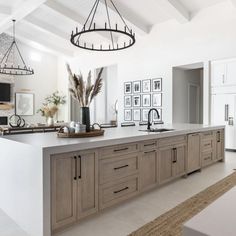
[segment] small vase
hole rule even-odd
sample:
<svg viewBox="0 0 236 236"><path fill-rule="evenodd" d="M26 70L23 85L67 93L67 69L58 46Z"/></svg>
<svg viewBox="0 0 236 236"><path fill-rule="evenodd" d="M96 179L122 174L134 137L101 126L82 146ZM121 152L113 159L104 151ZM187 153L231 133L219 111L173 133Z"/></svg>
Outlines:
<svg viewBox="0 0 236 236"><path fill-rule="evenodd" d="M86 132L90 132L90 111L89 107L81 107L81 118L82 124L86 125Z"/></svg>
<svg viewBox="0 0 236 236"><path fill-rule="evenodd" d="M54 121L53 117L48 117L47 120L47 125L50 126L54 126Z"/></svg>

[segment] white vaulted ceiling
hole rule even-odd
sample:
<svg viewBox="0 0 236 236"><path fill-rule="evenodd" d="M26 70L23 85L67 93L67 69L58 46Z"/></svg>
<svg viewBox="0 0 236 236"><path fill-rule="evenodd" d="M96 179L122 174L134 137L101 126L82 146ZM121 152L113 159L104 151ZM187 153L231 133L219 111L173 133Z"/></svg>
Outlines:
<svg viewBox="0 0 236 236"><path fill-rule="evenodd" d="M21 40L32 45L38 45L54 53L69 56L73 56L78 49L71 45L69 40L71 32L77 26L81 28L93 5L95 0L6 0L0 0L0 33L4 32L11 33L11 21L14 17L17 21L17 37ZM236 5L236 0L113 0L129 25L133 28L138 36L143 36L149 33L153 25L170 20L176 20L181 24L189 22L195 14L205 8L223 1L230 1ZM102 5L98 8L96 20L97 25L103 25L105 19L104 4L100 4ZM94 34L93 39L106 42L108 39L109 35L99 34ZM112 24L120 23L120 19L111 11Z"/></svg>

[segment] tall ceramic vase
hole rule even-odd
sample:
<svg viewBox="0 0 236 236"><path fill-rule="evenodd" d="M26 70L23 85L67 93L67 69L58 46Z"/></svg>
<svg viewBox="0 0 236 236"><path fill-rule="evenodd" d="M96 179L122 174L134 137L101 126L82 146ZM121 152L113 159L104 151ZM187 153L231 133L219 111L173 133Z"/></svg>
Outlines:
<svg viewBox="0 0 236 236"><path fill-rule="evenodd" d="M81 107L81 118L82 124L86 125L86 132L90 132L90 111L89 107Z"/></svg>

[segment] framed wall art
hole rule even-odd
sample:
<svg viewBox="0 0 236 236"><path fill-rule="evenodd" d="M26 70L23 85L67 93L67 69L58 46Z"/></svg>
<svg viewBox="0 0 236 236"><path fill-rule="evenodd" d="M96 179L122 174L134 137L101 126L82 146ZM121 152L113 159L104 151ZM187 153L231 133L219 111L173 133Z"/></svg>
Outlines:
<svg viewBox="0 0 236 236"><path fill-rule="evenodd" d="M132 107L132 96L130 95L126 95L128 96L124 96L124 107Z"/></svg>
<svg viewBox="0 0 236 236"><path fill-rule="evenodd" d="M131 84L133 84L133 92L134 94L139 93L141 93L141 81L135 81Z"/></svg>
<svg viewBox="0 0 236 236"><path fill-rule="evenodd" d="M148 121L148 115L149 109L142 109L142 121Z"/></svg>
<svg viewBox="0 0 236 236"><path fill-rule="evenodd" d="M145 93L150 93L151 91L151 80L142 80L142 92Z"/></svg>
<svg viewBox="0 0 236 236"><path fill-rule="evenodd" d="M153 112L153 121L155 122L162 121L162 109L157 109L159 113L160 117L159 119L156 112Z"/></svg>
<svg viewBox="0 0 236 236"><path fill-rule="evenodd" d="M158 78L156 79L152 79L152 91L155 92L162 92L162 78Z"/></svg>
<svg viewBox="0 0 236 236"><path fill-rule="evenodd" d="M133 109L133 120L136 121L141 121L141 110L139 109Z"/></svg>
<svg viewBox="0 0 236 236"><path fill-rule="evenodd" d="M151 94L143 94L142 97L142 106L145 107L150 107L151 105Z"/></svg>
<svg viewBox="0 0 236 236"><path fill-rule="evenodd" d="M162 94L160 93L156 93L152 94L152 106L155 107L161 107L162 105Z"/></svg>
<svg viewBox="0 0 236 236"><path fill-rule="evenodd" d="M28 93L19 92L15 93L15 111L16 115L25 116L30 116L34 115L34 94L32 93Z"/></svg>
<svg viewBox="0 0 236 236"><path fill-rule="evenodd" d="M132 92L132 82L125 82L124 85L124 93L127 94L131 94Z"/></svg>
<svg viewBox="0 0 236 236"><path fill-rule="evenodd" d="M134 95L133 98L133 107L141 107L141 95Z"/></svg>
<svg viewBox="0 0 236 236"><path fill-rule="evenodd" d="M124 120L127 121L132 121L132 110L130 109L125 109L124 112Z"/></svg>

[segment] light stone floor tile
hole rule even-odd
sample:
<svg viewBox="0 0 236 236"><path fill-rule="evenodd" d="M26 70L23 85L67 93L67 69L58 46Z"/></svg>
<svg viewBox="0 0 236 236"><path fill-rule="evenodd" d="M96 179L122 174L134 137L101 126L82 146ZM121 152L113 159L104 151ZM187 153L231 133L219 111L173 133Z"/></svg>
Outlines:
<svg viewBox="0 0 236 236"><path fill-rule="evenodd" d="M58 234L55 236L124 236L139 228L145 224L151 221L180 203L186 200L195 194L203 190L209 186L217 182L231 173L236 169L236 152L226 152L226 163L218 163L204 169L200 172L195 173L189 176L185 179L181 178L173 182L143 194L135 198L125 202L119 205L106 210L98 214L80 222L81 223L72 228ZM2 212L0 210L0 236L28 236L13 221Z"/></svg>

